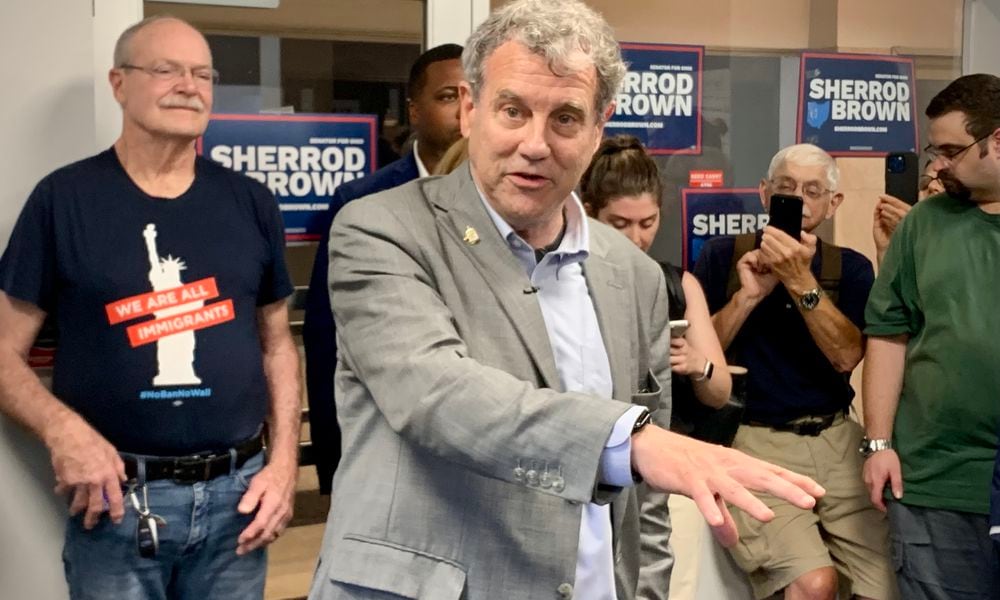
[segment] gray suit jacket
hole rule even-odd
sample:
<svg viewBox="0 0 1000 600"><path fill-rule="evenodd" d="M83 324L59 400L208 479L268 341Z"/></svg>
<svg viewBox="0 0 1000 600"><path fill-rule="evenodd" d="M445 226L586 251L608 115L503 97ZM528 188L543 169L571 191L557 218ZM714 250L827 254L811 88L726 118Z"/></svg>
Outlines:
<svg viewBox="0 0 1000 600"><path fill-rule="evenodd" d="M610 360L615 400L562 391L537 298L524 292L529 280L482 205L466 164L447 177L418 180L345 206L330 229L330 289L340 344L335 384L338 414L343 432L343 458L334 480L330 517L310 598L545 599L571 596L583 502L612 502L617 598L635 598L642 561L645 597L665 597L671 561L666 549L666 503L661 494L649 501L641 524L647 531L640 558L640 490L600 487L596 481L602 449L615 421L635 402L649 407L660 425L669 424L669 335L665 288L661 269L622 235L592 219L589 257L583 266ZM462 241L469 226L478 233L478 244Z"/></svg>

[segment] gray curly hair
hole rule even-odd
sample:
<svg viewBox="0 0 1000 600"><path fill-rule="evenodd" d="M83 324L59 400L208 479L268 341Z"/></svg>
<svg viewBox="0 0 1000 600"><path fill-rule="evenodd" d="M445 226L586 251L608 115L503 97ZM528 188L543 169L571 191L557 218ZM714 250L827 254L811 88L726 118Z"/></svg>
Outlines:
<svg viewBox="0 0 1000 600"><path fill-rule="evenodd" d="M477 101L483 84L483 70L486 59L500 46L508 41L517 41L534 53L544 58L554 74L562 76L577 72L592 64L597 71L598 87L595 97L595 104L600 118L615 96L627 70L612 30L603 17L578 0L515 0L495 10L472 34L466 43L462 58L463 70L474 97ZM578 52L582 52L588 62L579 60Z"/></svg>

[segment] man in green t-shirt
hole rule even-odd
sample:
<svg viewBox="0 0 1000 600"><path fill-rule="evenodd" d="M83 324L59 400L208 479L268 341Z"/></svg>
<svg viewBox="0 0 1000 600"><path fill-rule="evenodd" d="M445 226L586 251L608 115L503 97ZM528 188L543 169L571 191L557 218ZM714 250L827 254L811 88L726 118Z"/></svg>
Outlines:
<svg viewBox="0 0 1000 600"><path fill-rule="evenodd" d="M990 75L971 75L957 79L936 96L925 111L930 120L928 152L948 193L932 197L914 207L894 234L866 308L867 351L863 386L866 433L861 451L867 456L863 474L875 506L889 512L891 540L901 594L905 598L996 598L1000 592L989 535L989 496L1000 414L1000 369L996 363L1000 340L1000 313L995 307L1000 281L1000 78Z"/></svg>

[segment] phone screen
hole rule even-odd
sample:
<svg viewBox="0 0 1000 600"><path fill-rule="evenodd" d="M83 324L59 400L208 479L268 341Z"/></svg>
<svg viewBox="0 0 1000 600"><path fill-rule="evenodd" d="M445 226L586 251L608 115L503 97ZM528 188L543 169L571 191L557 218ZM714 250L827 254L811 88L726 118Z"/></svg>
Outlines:
<svg viewBox="0 0 1000 600"><path fill-rule="evenodd" d="M801 197L781 194L773 194L770 199L769 216L768 224L783 231L796 240L800 239L803 208L803 202Z"/></svg>

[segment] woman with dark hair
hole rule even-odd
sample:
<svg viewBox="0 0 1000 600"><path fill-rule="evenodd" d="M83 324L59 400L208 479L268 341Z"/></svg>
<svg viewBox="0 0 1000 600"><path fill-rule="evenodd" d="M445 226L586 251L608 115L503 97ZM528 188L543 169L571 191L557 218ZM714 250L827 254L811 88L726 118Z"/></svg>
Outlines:
<svg viewBox="0 0 1000 600"><path fill-rule="evenodd" d="M603 141L581 179L581 194L583 203L590 216L619 230L644 251L648 250L659 228L662 185L657 166L636 137L620 135ZM672 265L663 264L671 308L671 320L686 319L689 325L685 335L672 339L670 362L674 376L672 389L675 411L680 407L682 395L692 393L700 404L717 408L726 404L730 397L732 381L720 343L713 327L704 294L698 281L691 275ZM676 312L678 306L685 306L681 315Z"/></svg>

